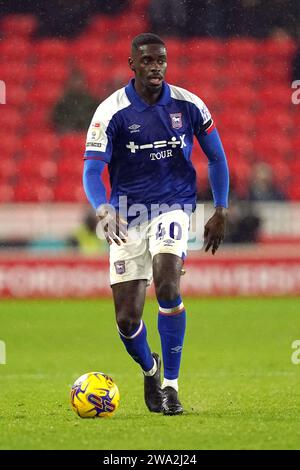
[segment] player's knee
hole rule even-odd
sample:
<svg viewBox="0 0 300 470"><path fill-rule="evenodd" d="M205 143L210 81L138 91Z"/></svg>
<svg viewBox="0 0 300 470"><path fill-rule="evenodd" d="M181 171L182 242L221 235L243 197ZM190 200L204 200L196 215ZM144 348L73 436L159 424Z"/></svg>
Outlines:
<svg viewBox="0 0 300 470"><path fill-rule="evenodd" d="M117 324L119 329L124 335L129 336L137 329L140 323L140 320L135 319L137 318L132 318L125 313L126 314L122 313L118 315L117 316Z"/></svg>
<svg viewBox="0 0 300 470"><path fill-rule="evenodd" d="M173 281L162 279L164 280L159 280L161 281L156 284L156 294L158 299L166 302L175 300L180 294L179 289L178 283L175 280Z"/></svg>

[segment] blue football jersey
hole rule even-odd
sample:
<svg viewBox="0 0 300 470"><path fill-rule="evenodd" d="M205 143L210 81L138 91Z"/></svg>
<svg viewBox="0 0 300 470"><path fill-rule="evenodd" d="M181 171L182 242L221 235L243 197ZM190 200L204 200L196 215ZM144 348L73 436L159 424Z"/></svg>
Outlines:
<svg viewBox="0 0 300 470"><path fill-rule="evenodd" d="M88 131L84 159L98 159L108 163L111 187L110 203L119 210L119 201L121 196L126 196L128 206L143 204L150 211L152 205L159 205L166 204L170 206L175 204L180 206L189 205L194 208L196 203L196 173L191 161L191 155L194 135L199 139L204 134L211 131L214 126L210 112L202 100L192 93L184 89L163 82L160 100L153 105L149 105L142 100L136 92L134 86L134 78L127 86L117 91L100 104L95 113Z"/></svg>

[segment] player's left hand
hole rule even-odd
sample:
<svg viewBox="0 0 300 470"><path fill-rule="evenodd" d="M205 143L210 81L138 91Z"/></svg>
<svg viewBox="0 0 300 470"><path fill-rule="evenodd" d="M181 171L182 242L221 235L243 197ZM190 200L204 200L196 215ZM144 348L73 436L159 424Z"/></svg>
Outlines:
<svg viewBox="0 0 300 470"><path fill-rule="evenodd" d="M214 255L224 238L226 225L227 214L228 210L222 207L217 207L215 212L211 218L208 221L205 226L204 236L206 244L205 252L208 252L212 247L212 254Z"/></svg>

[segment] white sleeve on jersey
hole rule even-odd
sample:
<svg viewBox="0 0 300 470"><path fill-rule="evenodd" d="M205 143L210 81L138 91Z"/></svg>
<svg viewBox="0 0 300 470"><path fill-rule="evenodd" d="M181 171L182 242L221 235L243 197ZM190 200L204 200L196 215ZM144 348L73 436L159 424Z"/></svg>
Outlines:
<svg viewBox="0 0 300 470"><path fill-rule="evenodd" d="M192 93L185 89L172 85L170 85L171 95L172 98L180 100L189 102L195 105L199 111L203 122L202 123L205 127L205 124L209 122L212 118L211 114L206 105L198 96Z"/></svg>
<svg viewBox="0 0 300 470"><path fill-rule="evenodd" d="M98 153L99 157L104 157L105 160L109 161L111 157L112 147L113 142L112 142L116 128L113 118L118 111L130 105L130 103L125 92L125 88L122 88L114 93L99 105L93 117L87 133L85 158L86 157L96 158Z"/></svg>

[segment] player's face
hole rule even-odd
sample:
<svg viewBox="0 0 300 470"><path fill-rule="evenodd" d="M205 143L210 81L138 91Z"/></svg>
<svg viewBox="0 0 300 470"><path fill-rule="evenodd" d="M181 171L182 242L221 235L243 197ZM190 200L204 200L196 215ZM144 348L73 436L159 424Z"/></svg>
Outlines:
<svg viewBox="0 0 300 470"><path fill-rule="evenodd" d="M156 44L142 45L138 49L129 60L130 67L135 73L135 79L145 88L154 92L160 89L166 72L167 62L167 57L166 48L162 45Z"/></svg>

